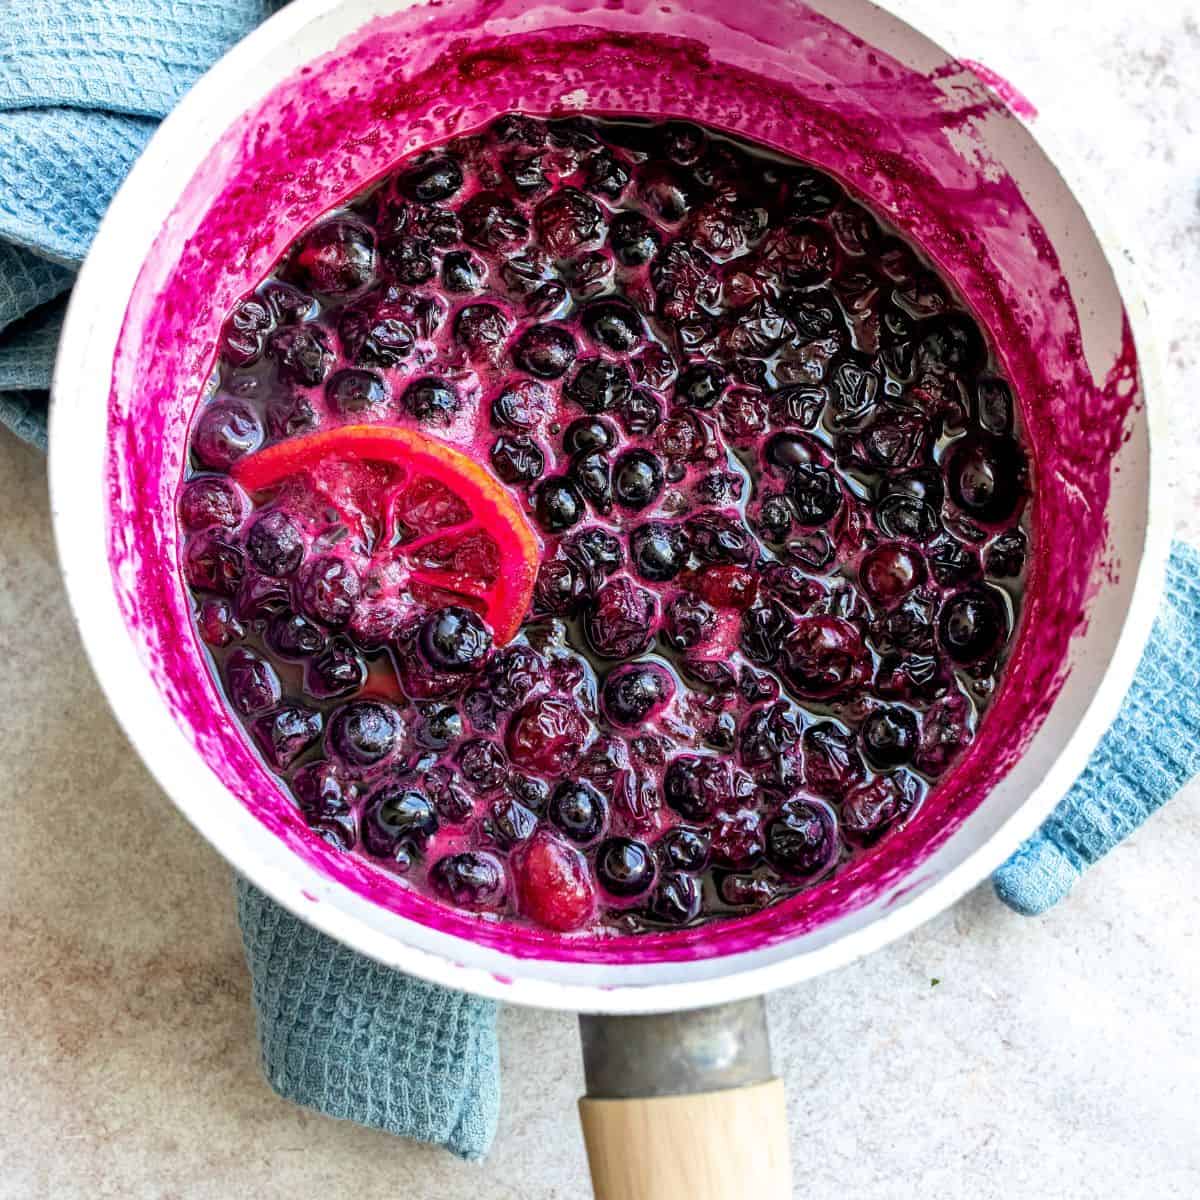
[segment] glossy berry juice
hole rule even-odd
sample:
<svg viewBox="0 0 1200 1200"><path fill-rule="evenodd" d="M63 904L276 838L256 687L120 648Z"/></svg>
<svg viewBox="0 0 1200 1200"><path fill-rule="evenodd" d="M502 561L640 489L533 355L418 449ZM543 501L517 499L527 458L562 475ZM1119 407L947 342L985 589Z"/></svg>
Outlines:
<svg viewBox="0 0 1200 1200"><path fill-rule="evenodd" d="M215 384L192 420L192 472L179 495L183 569L224 696L317 835L455 907L565 933L669 929L760 908L824 879L909 821L972 738L994 692L1017 621L1027 548L1029 480L1011 393L984 332L929 263L823 172L690 124L510 116L402 162L388 178L302 234L269 278L226 321ZM344 426L400 425L465 452L505 486L536 535L539 565L528 613L503 645L469 590L397 586L395 556L421 543L431 508L389 524L372 515L370 464L330 503L296 483L249 494L231 476L260 449ZM463 578L495 570L486 547L463 544L452 565Z"/></svg>

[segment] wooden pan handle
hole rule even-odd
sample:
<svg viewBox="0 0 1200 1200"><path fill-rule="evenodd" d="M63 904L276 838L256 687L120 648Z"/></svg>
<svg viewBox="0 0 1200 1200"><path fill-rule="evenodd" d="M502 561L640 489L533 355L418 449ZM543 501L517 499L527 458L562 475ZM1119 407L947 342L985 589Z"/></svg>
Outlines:
<svg viewBox="0 0 1200 1200"><path fill-rule="evenodd" d="M693 1094L627 1099L581 1099L579 1108L596 1200L790 1200L792 1190L784 1089L779 1078L747 1086Z"/></svg>

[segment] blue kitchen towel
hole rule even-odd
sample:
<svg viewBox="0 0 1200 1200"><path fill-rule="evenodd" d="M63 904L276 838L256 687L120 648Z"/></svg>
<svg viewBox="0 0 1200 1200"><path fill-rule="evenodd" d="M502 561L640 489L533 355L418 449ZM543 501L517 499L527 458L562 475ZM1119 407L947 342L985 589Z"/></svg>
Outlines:
<svg viewBox="0 0 1200 1200"><path fill-rule="evenodd" d="M253 998L265 1072L273 1088L284 1097L330 1115L438 1144L471 1161L481 1158L491 1143L499 1111L499 1070L494 1003L408 977L356 953L297 919L241 878L237 882L238 914L253 982Z"/></svg>
<svg viewBox="0 0 1200 1200"><path fill-rule="evenodd" d="M1200 553L1177 542L1169 560L1164 599L1133 682L1114 723L1102 739L1079 779L1045 824L994 874L994 887L1001 900L1025 916L1043 913L1066 895L1082 873L1138 827L1200 769Z"/></svg>
<svg viewBox="0 0 1200 1200"><path fill-rule="evenodd" d="M110 199L157 124L208 65L285 2L281 0L24 0L0 20L0 420L24 440L45 448L47 392L67 292ZM392 973L317 934L245 884L239 884L239 907L265 1068L270 1083L282 1096L324 1112L441 1145L472 1161L484 1156L494 1136L500 1098L494 1004Z"/></svg>

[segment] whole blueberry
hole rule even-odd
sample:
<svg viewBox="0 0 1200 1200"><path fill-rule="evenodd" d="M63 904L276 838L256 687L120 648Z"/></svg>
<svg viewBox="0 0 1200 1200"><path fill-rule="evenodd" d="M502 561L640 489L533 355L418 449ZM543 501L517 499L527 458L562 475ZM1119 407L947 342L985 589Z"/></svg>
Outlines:
<svg viewBox="0 0 1200 1200"><path fill-rule="evenodd" d="M424 203L432 203L448 199L455 195L463 185L463 170L457 160L445 154L436 154L412 165L401 174L397 182L398 190L407 198Z"/></svg>
<svg viewBox="0 0 1200 1200"><path fill-rule="evenodd" d="M656 664L634 663L618 667L609 673L602 688L601 699L603 711L612 724L625 729L636 729L653 713L669 702L675 693L674 680L666 669Z"/></svg>
<svg viewBox="0 0 1200 1200"><path fill-rule="evenodd" d="M556 379L566 374L574 362L577 352L575 340L569 331L562 327L548 324L530 326L521 336L514 349L514 359L520 367L536 377L544 379Z"/></svg>
<svg viewBox="0 0 1200 1200"><path fill-rule="evenodd" d="M535 440L523 435L503 435L496 440L490 451L490 459L496 475L503 481L510 484L531 483L540 478L545 469L545 455Z"/></svg>
<svg viewBox="0 0 1200 1200"><path fill-rule="evenodd" d="M699 872L707 866L709 857L709 846L707 838L700 832L681 826L670 831L661 838L657 844L657 849L664 867L673 870Z"/></svg>
<svg viewBox="0 0 1200 1200"><path fill-rule="evenodd" d="M230 479L218 476L204 476L190 481L183 490L179 505L181 523L189 532L213 526L220 526L232 529L240 525L245 512L245 496Z"/></svg>
<svg viewBox="0 0 1200 1200"><path fill-rule="evenodd" d="M287 659L303 659L319 653L326 644L326 633L321 627L300 613L285 612L275 615L267 626L266 641L269 648L281 657Z"/></svg>
<svg viewBox="0 0 1200 1200"><path fill-rule="evenodd" d="M450 424L459 411L460 399L453 387L444 381L433 377L425 377L411 383L403 394L402 401L408 412L419 421L445 426Z"/></svg>
<svg viewBox="0 0 1200 1200"><path fill-rule="evenodd" d="M259 516L250 527L247 537L246 546L247 553L253 565L266 574L276 577L282 577L294 573L302 562L305 550L302 533L293 520L283 510L271 509Z"/></svg>
<svg viewBox="0 0 1200 1200"><path fill-rule="evenodd" d="M422 623L418 636L418 645L425 661L437 671L462 672L475 670L482 666L492 646L492 632L481 616L469 608L451 605L434 611Z"/></svg>
<svg viewBox="0 0 1200 1200"><path fill-rule="evenodd" d="M628 897L642 894L652 886L656 873L654 858L644 843L625 837L614 837L608 839L599 846L596 856L596 870L599 881L606 890L615 896Z"/></svg>
<svg viewBox="0 0 1200 1200"><path fill-rule="evenodd" d="M420 848L437 830L438 822L435 810L429 798L421 791L396 781L389 780L381 784L367 797L362 818L362 841L368 852L378 857L391 857L399 849L410 851Z"/></svg>
<svg viewBox="0 0 1200 1200"><path fill-rule="evenodd" d="M653 919L672 926L683 926L691 923L700 915L702 904L701 887L694 876L677 871L663 872L649 905L648 913Z"/></svg>
<svg viewBox="0 0 1200 1200"><path fill-rule="evenodd" d="M346 415L380 411L390 398L390 389L385 379L376 372L358 368L348 368L336 372L326 383L326 397L334 411Z"/></svg>
<svg viewBox="0 0 1200 1200"><path fill-rule="evenodd" d="M252 651L243 647L237 647L229 656L225 664L226 692L235 709L244 715L251 715L268 709L279 703L282 696L282 688L278 675L270 664Z"/></svg>
<svg viewBox="0 0 1200 1200"><path fill-rule="evenodd" d="M548 819L567 837L578 844L587 844L599 837L603 831L607 817L607 806L603 796L593 785L584 780L563 782L552 795L548 808Z"/></svg>
<svg viewBox="0 0 1200 1200"><path fill-rule="evenodd" d="M875 767L890 768L910 762L919 742L919 732L917 716L910 710L900 706L889 706L872 712L864 720L860 730L862 743L868 759Z"/></svg>
<svg viewBox="0 0 1200 1200"><path fill-rule="evenodd" d="M686 564L689 550L686 536L681 526L664 522L652 522L637 527L630 536L630 551L633 564L640 577L650 582L666 582L676 577Z"/></svg>
<svg viewBox="0 0 1200 1200"><path fill-rule="evenodd" d="M563 435L563 448L566 453L573 456L595 452L602 452L612 447L616 439L616 432L608 422L592 417L584 417L576 420L569 425Z"/></svg>
<svg viewBox="0 0 1200 1200"><path fill-rule="evenodd" d="M285 771L310 746L319 738L323 724L322 714L300 705L284 705L258 718L253 725L254 736L269 764L277 771Z"/></svg>
<svg viewBox="0 0 1200 1200"><path fill-rule="evenodd" d="M980 589L956 593L946 601L940 613L938 626L940 642L955 662L966 665L978 662L996 650L1006 633L1007 619L1002 602L992 591Z"/></svg>
<svg viewBox="0 0 1200 1200"><path fill-rule="evenodd" d="M201 409L192 433L191 443L193 454L200 465L215 470L227 470L234 462L261 446L264 435L262 424L254 410L244 401L236 399L214 401Z"/></svg>
<svg viewBox="0 0 1200 1200"><path fill-rule="evenodd" d="M375 236L368 226L357 220L336 217L325 220L302 235L284 271L286 278L310 292L339 296L353 292L365 286L373 277L375 265Z"/></svg>
<svg viewBox="0 0 1200 1200"><path fill-rule="evenodd" d="M617 502L626 508L636 511L646 508L657 499L663 488L664 476L662 465L656 456L647 450L635 449L625 453L617 460L613 477L613 491Z"/></svg>
<svg viewBox="0 0 1200 1200"><path fill-rule="evenodd" d="M361 594L361 581L355 569L348 562L333 556L324 556L309 562L302 575L300 596L305 615L332 627L342 627L350 620Z"/></svg>
<svg viewBox="0 0 1200 1200"><path fill-rule="evenodd" d="M384 702L372 700L360 700L351 702L336 710L330 721L330 736L332 748L350 765L358 767L370 766L383 760L396 748L404 733L404 725L398 710Z"/></svg>
<svg viewBox="0 0 1200 1200"><path fill-rule="evenodd" d="M584 514L584 503L576 486L564 477L553 477L546 480L538 487L535 497L535 512L542 527L549 533L560 533L577 523Z"/></svg>
<svg viewBox="0 0 1200 1200"><path fill-rule="evenodd" d="M364 660L347 638L335 637L323 651L312 660L306 672L305 687L310 694L319 699L329 699L358 691L365 684L367 677L367 668Z"/></svg>
<svg viewBox="0 0 1200 1200"><path fill-rule="evenodd" d="M708 409L714 407L721 396L729 378L724 369L717 363L703 362L690 365L679 378L676 387L676 396L681 403L693 408Z"/></svg>
<svg viewBox="0 0 1200 1200"><path fill-rule="evenodd" d="M797 798L785 802L777 816L767 824L765 851L769 863L785 876L802 877L811 875L827 867L835 860L837 851L836 819L830 807L817 801Z"/></svg>
<svg viewBox="0 0 1200 1200"><path fill-rule="evenodd" d="M589 304L584 310L582 316L583 327L594 341L616 352L629 352L637 348L645 338L645 322L635 308L626 301L613 298L607 298Z"/></svg>
<svg viewBox="0 0 1200 1200"><path fill-rule="evenodd" d="M639 213L626 211L615 215L610 227L609 243L618 262L627 267L644 265L652 260L661 246L661 234L649 220Z"/></svg>
<svg viewBox="0 0 1200 1200"><path fill-rule="evenodd" d="M434 864L429 873L430 883L439 897L461 908L477 911L493 911L503 906L507 888L505 867L496 855L483 851L467 851L443 857Z"/></svg>
<svg viewBox="0 0 1200 1200"><path fill-rule="evenodd" d="M632 391L632 380L627 366L592 357L581 362L576 372L564 387L564 395L586 412L593 415L623 406L630 398Z"/></svg>

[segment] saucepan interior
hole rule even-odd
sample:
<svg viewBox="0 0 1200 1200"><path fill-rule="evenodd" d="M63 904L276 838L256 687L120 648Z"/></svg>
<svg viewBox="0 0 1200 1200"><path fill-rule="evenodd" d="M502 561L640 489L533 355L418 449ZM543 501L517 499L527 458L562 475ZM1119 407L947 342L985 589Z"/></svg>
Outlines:
<svg viewBox="0 0 1200 1200"><path fill-rule="evenodd" d="M51 471L56 528L71 599L97 673L130 738L178 806L243 874L324 931L385 962L455 986L535 1004L613 1011L705 1005L811 975L881 944L949 903L1007 855L1061 796L1119 702L1148 629L1163 561L1161 522L1153 529L1148 378L1135 336L1141 305L1124 299L1094 228L1029 130L968 68L866 0L781 5L771 0L614 6L591 0L530 6L518 0L445 0L436 6L365 0L299 0L221 61L166 122L112 206L75 292L55 382ZM1034 554L1025 610L1008 673L976 743L911 824L855 870L754 916L676 934L601 941L562 941L449 913L314 839L231 721L200 657L179 575L173 505L184 462L188 415L209 374L219 325L237 297L265 274L299 229L383 172L402 154L510 112L678 115L701 121L823 165L937 259L990 330L1016 388L1034 456Z"/></svg>

